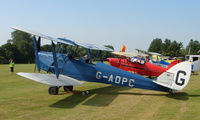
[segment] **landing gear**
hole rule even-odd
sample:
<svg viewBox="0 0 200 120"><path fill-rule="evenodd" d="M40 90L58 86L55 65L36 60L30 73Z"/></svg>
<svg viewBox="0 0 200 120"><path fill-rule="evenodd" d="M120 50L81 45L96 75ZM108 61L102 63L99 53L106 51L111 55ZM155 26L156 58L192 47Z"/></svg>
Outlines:
<svg viewBox="0 0 200 120"><path fill-rule="evenodd" d="M63 86L64 91L72 94L80 94L84 95L89 94L89 91L77 92L72 92L73 90L73 86ZM49 87L48 91L50 95L57 95L59 91L59 88L62 86L53 86Z"/></svg>
<svg viewBox="0 0 200 120"><path fill-rule="evenodd" d="M73 86L63 86L64 91L72 94L80 94L84 95L89 94L89 91L77 92L72 92L73 90Z"/></svg>
<svg viewBox="0 0 200 120"><path fill-rule="evenodd" d="M56 86L52 86L54 87L49 87L48 91L50 95L57 95L59 90L60 89Z"/></svg>
<svg viewBox="0 0 200 120"><path fill-rule="evenodd" d="M85 91L80 93L83 95L89 94L89 91Z"/></svg>
<svg viewBox="0 0 200 120"><path fill-rule="evenodd" d="M69 92L73 91L73 86L63 86L63 88L65 92Z"/></svg>

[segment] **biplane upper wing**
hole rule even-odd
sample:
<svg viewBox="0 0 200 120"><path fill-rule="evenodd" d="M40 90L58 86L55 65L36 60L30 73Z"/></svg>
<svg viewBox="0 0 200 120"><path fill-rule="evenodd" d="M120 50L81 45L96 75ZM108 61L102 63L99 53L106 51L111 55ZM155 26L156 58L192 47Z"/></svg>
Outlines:
<svg viewBox="0 0 200 120"><path fill-rule="evenodd" d="M72 41L70 42L73 42L74 45L83 47L89 49L98 50L109 51L113 51L113 50L107 47L95 44L84 43L80 43ZM57 38L64 41L68 41L68 42L71 40L64 38Z"/></svg>
<svg viewBox="0 0 200 120"><path fill-rule="evenodd" d="M129 57L140 56L144 56L144 57L148 56L148 55L140 53L126 52L112 52L113 54L122 56Z"/></svg>
<svg viewBox="0 0 200 120"><path fill-rule="evenodd" d="M138 52L139 53L146 55L154 55L161 56L163 55L155 52L148 52L140 49L136 49Z"/></svg>
<svg viewBox="0 0 200 120"><path fill-rule="evenodd" d="M154 55L161 56L163 55L155 52L147 52L151 55Z"/></svg>
<svg viewBox="0 0 200 120"><path fill-rule="evenodd" d="M24 29L17 27L12 27L13 29L28 33L32 35L36 35L35 36L43 38L49 40L55 41L61 43L70 45L75 46L79 46L84 47L90 49L98 50L109 51L113 51L113 50L107 47L99 45L91 44L84 43L80 43L64 38L54 38L47 35L46 35L39 33Z"/></svg>
<svg viewBox="0 0 200 120"><path fill-rule="evenodd" d="M32 35L34 35L38 37L44 38L45 39L54 41L59 42L65 44L74 45L72 46L76 45L72 43L73 42L65 41L55 38L51 37L50 36L35 32L29 30L16 27L13 27L11 28L17 30L28 33Z"/></svg>
<svg viewBox="0 0 200 120"><path fill-rule="evenodd" d="M113 51L113 50L107 47L99 45L94 44L82 43L77 43L78 45L89 49L98 50L109 51Z"/></svg>
<svg viewBox="0 0 200 120"><path fill-rule="evenodd" d="M137 53L129 52L112 52L113 54L122 56L129 57L138 56L138 54Z"/></svg>

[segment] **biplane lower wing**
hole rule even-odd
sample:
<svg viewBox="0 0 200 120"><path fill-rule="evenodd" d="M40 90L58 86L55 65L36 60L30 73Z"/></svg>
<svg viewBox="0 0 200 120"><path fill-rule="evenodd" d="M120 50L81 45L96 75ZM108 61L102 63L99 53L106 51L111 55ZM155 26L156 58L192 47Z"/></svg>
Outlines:
<svg viewBox="0 0 200 120"><path fill-rule="evenodd" d="M77 86L82 84L84 83L80 81L70 77L62 75L61 74L57 80L56 76L53 74L49 74L33 73L28 73L18 72L20 73L16 73L21 76L32 80L38 82L52 86L73 86L77 85Z"/></svg>

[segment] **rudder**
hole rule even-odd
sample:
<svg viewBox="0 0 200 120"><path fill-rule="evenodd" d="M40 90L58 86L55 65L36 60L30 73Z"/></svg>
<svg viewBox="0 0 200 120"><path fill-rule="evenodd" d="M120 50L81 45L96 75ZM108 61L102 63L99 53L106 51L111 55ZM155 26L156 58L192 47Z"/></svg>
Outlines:
<svg viewBox="0 0 200 120"><path fill-rule="evenodd" d="M170 68L170 69L163 73L158 77L157 76L157 80L154 80L155 83L165 87L169 88L173 90L182 90L188 83L190 79L191 71L191 63L187 61L183 62L182 62L175 65Z"/></svg>

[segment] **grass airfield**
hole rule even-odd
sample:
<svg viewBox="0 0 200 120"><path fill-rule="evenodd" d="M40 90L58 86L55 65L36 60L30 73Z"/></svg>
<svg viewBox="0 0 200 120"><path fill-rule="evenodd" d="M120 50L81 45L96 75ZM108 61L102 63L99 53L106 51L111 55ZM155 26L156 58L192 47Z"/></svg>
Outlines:
<svg viewBox="0 0 200 120"><path fill-rule="evenodd" d="M75 120L127 120L147 120L145 119L152 120L200 120L200 72L196 74L192 75L188 85L182 92L171 95L167 93L161 92L151 91L132 88L120 87L97 83L86 83L80 86L74 88L75 91L82 91L89 90L90 94L84 96L79 94L72 94L64 92L63 88L60 89L59 95L48 95L48 86L30 80L19 76L15 74L16 72L33 72L34 68L34 64L17 64L15 67L15 72L14 74L10 74L8 65L0 65L0 120L11 120L16 119L23 120L39 119L50 120L54 119L59 120L64 120L68 119Z"/></svg>

